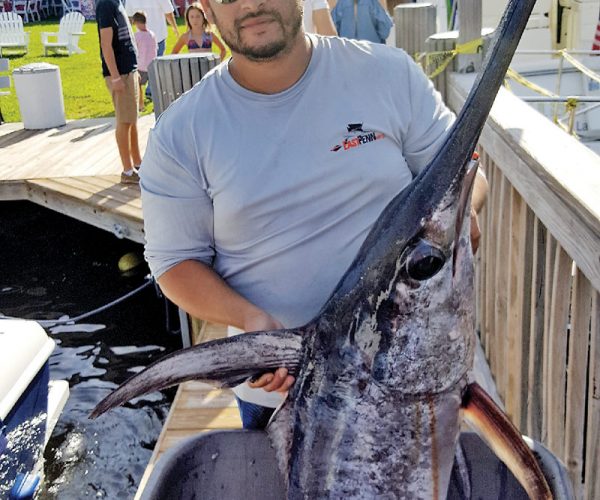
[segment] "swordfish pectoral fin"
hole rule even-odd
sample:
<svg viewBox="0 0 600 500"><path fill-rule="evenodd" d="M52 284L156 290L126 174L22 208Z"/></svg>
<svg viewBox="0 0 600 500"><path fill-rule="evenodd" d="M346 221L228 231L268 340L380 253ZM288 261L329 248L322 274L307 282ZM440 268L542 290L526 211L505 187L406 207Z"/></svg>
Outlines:
<svg viewBox="0 0 600 500"><path fill-rule="evenodd" d="M169 387L190 380L201 380L219 387L232 387L243 382L253 375L281 367L287 368L290 374L295 375L301 359L302 341L302 330L277 330L275 331L249 333L199 344L190 348L180 350L164 357L129 379L100 402L90 414L90 418L95 418L105 412L137 396Z"/></svg>
<svg viewBox="0 0 600 500"><path fill-rule="evenodd" d="M495 453L506 465L516 478L532 500L552 499L552 494L539 465L530 449L525 442L518 430L487 393L477 383L470 383L463 397L462 409L464 418L474 427Z"/></svg>

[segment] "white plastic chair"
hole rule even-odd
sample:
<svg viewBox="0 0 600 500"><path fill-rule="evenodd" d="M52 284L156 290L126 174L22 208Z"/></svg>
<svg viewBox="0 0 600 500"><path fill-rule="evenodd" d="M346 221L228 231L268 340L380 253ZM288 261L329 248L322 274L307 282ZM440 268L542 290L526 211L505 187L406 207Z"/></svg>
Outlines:
<svg viewBox="0 0 600 500"><path fill-rule="evenodd" d="M44 55L47 55L48 50L52 50L57 51L62 49L67 51L69 55L76 53L83 53L84 51L78 47L79 37L85 34L82 30L85 20L83 14L76 12L69 12L62 17L59 24L59 32L42 32L41 35L44 48ZM56 38L56 41L50 41L50 38Z"/></svg>
<svg viewBox="0 0 600 500"><path fill-rule="evenodd" d="M38 21L38 23L41 19L40 9L41 10L40 4L41 4L40 0L28 0L27 5L27 12L29 16L30 16L32 21Z"/></svg>
<svg viewBox="0 0 600 500"><path fill-rule="evenodd" d="M29 13L28 0L12 0L12 8L13 12L18 14L23 17L23 21L28 24L29 20Z"/></svg>
<svg viewBox="0 0 600 500"><path fill-rule="evenodd" d="M81 12L81 5L79 0L62 0L62 5L63 13L65 14L71 12Z"/></svg>
<svg viewBox="0 0 600 500"><path fill-rule="evenodd" d="M29 42L29 33L24 30L23 21L17 13L13 12L2 12L0 15L0 57L2 57L2 50L8 48L12 49L17 48L24 49L27 53Z"/></svg>

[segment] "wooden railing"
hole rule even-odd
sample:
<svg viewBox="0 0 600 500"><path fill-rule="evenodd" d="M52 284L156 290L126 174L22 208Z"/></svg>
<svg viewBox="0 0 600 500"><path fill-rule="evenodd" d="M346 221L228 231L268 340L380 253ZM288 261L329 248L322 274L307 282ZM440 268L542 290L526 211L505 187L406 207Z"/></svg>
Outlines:
<svg viewBox="0 0 600 500"><path fill-rule="evenodd" d="M501 89L480 140L481 165L490 183L489 198L480 218L482 225L482 244L477 256L478 327L482 343L498 388L511 418L523 433L542 442L567 465L577 498L600 499L600 303L600 158L505 89ZM473 77L453 74L450 78L447 100L452 109L460 110Z"/></svg>

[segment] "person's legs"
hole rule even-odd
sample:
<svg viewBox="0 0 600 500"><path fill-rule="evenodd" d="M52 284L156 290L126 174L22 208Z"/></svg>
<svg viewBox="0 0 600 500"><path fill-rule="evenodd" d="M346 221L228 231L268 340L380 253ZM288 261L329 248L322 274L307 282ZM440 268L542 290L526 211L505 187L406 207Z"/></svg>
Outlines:
<svg viewBox="0 0 600 500"><path fill-rule="evenodd" d="M117 122L116 125L115 135L119 153L121 160L124 172L132 169L133 167L131 149L131 132L132 124L128 123L123 123Z"/></svg>
<svg viewBox="0 0 600 500"><path fill-rule="evenodd" d="M163 56L165 51L166 45L166 39L164 39L157 43L157 57Z"/></svg>
<svg viewBox="0 0 600 500"><path fill-rule="evenodd" d="M242 423L244 429L260 430L265 429L275 409L262 406L244 401L236 397Z"/></svg>
<svg viewBox="0 0 600 500"><path fill-rule="evenodd" d="M132 123L129 132L130 136L130 156L134 167L140 167L142 160L140 152L139 145L137 127L137 123Z"/></svg>
<svg viewBox="0 0 600 500"><path fill-rule="evenodd" d="M139 94L138 107L140 112L145 110L144 102L144 94L142 85L140 82L139 89Z"/></svg>
<svg viewBox="0 0 600 500"><path fill-rule="evenodd" d="M141 159L138 142L137 125L136 127L137 118L138 92L139 82L137 72L135 71L121 76L125 84L125 90L118 92L113 92L108 78L106 79L107 85L111 93L115 110L116 123L115 136L123 170L121 177L121 182L130 183L134 183L138 182L138 178L137 174L133 169L134 165L141 163Z"/></svg>

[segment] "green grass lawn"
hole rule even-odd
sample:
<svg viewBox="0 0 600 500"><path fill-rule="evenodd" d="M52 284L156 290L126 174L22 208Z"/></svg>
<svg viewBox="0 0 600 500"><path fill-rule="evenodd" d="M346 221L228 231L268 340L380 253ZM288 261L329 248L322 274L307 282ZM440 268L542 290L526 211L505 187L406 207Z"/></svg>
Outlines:
<svg viewBox="0 0 600 500"><path fill-rule="evenodd" d="M30 32L30 42L27 54L22 52L3 50L3 56L10 60L10 72L21 66L35 62L45 62L59 66L61 78L66 115L67 119L78 119L115 116L111 99L106 87L102 76L97 26L96 21L86 21L83 30L86 34L80 38L79 45L86 53L68 56L51 54L45 58L41 38L41 31L58 32L58 19L36 23L25 24L25 30ZM11 87L11 95L0 97L0 105L5 122L21 122L19 107L14 87ZM176 41L175 36L169 26L166 53L168 54ZM185 31L183 18L176 18L181 32ZM145 115L153 111L153 104L147 101Z"/></svg>

